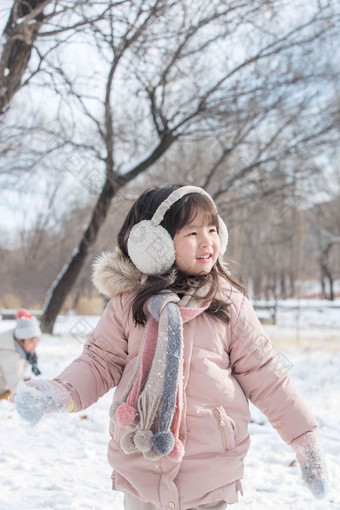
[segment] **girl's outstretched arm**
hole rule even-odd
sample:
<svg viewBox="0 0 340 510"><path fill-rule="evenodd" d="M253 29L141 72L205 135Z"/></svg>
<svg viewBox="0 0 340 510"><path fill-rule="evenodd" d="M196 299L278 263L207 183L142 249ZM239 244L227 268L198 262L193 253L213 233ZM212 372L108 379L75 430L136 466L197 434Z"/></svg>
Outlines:
<svg viewBox="0 0 340 510"><path fill-rule="evenodd" d="M316 418L291 381L286 370L284 369L270 340L263 328L249 300L245 296L242 301L237 319L233 325L232 329L229 354L232 368L232 373L242 388L247 398L265 414L272 425L278 432L284 441L289 444L296 438L317 428L318 424Z"/></svg>
<svg viewBox="0 0 340 510"><path fill-rule="evenodd" d="M118 384L125 366L128 352L128 337L125 300L124 295L117 295L109 302L93 332L84 345L83 353L54 379L58 382L62 382L71 392L75 407L75 411L85 409L95 402L103 395Z"/></svg>
<svg viewBox="0 0 340 510"><path fill-rule="evenodd" d="M242 388L247 398L263 412L285 442L292 446L297 453L303 476L314 496L322 498L325 493L325 467L319 454L321 447L316 449L309 439L311 437L316 437L317 421L314 415L290 379L261 324L249 300L244 296L237 317L232 325L232 329L229 355L232 366L232 373ZM312 462L314 458L316 465Z"/></svg>
<svg viewBox="0 0 340 510"><path fill-rule="evenodd" d="M52 381L48 381L39 379L30 381L19 386L17 392L11 400L15 403L19 413L22 417L32 423L36 423L45 413L65 411L69 412L82 410L88 407L118 383L126 363L127 351L127 339L125 309L122 304L122 296L118 295L111 300L104 311L96 327L84 345L83 353L76 359L60 374Z"/></svg>

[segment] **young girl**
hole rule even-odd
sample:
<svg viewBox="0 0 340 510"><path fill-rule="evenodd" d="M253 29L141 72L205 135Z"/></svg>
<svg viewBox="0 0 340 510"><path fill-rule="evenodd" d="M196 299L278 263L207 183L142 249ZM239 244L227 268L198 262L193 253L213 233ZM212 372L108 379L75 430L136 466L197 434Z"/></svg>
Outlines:
<svg viewBox="0 0 340 510"><path fill-rule="evenodd" d="M238 502L238 492L242 492L243 460L249 448L248 426L250 418L248 398L264 413L281 436L297 453L304 479L315 498L325 495L325 472L316 433L317 422L276 358L274 350L241 286L232 279L222 260L228 241L227 227L218 215L213 199L202 188L175 185L146 190L133 205L118 235L118 250L104 254L95 263L94 282L98 290L111 298L96 328L86 343L82 354L53 381L32 381L18 391L15 400L18 411L23 418L35 424L45 412L60 411L76 412L85 409L113 387L117 387L110 411L110 440L108 457L113 470L113 488L125 493L124 505L127 510L178 509L225 509L228 504Z"/></svg>

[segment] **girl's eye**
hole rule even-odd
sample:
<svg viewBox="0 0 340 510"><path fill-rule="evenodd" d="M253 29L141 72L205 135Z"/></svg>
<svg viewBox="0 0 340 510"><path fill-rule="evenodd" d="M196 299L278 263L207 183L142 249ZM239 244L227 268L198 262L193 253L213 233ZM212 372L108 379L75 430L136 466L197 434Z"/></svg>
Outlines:
<svg viewBox="0 0 340 510"><path fill-rule="evenodd" d="M188 234L189 236L196 235L198 234L196 232L192 232Z"/></svg>
<svg viewBox="0 0 340 510"><path fill-rule="evenodd" d="M217 232L217 231L216 227L214 227L210 229L210 232Z"/></svg>

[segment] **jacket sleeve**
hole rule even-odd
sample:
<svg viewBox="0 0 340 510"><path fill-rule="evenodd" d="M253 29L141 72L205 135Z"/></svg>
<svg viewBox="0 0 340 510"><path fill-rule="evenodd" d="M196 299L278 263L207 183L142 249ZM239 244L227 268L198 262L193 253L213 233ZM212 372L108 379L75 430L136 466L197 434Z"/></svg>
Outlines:
<svg viewBox="0 0 340 510"><path fill-rule="evenodd" d="M98 324L84 345L83 353L68 366L55 380L60 381L70 389L75 405L75 411L87 408L96 401L109 390L117 385L121 377L126 362L128 343L127 334L125 330L123 316L127 312L123 309L122 302L122 296L120 295L110 300L99 321Z"/></svg>
<svg viewBox="0 0 340 510"><path fill-rule="evenodd" d="M10 392L14 392L19 382L23 380L25 375L27 364L25 360L20 358L19 354L14 350L5 350L5 349L1 351L1 366L4 378L8 387Z"/></svg>
<svg viewBox="0 0 340 510"><path fill-rule="evenodd" d="M278 432L284 441L289 444L299 436L318 427L316 419L289 378L280 361L251 304L245 296L242 301L239 313L235 323L232 327L232 336L230 352L230 357L233 375L241 386L247 398L265 414L272 425Z"/></svg>

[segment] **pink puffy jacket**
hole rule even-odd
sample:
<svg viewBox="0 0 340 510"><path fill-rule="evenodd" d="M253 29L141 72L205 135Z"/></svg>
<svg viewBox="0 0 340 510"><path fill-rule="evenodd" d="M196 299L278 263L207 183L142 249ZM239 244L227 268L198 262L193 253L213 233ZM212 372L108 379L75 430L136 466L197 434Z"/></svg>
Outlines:
<svg viewBox="0 0 340 510"><path fill-rule="evenodd" d="M180 437L185 446L185 455L181 463L175 463L166 458L155 461L146 460L141 453L125 455L119 446L124 430L110 422L111 439L107 456L113 469L113 489L131 493L141 500L152 503L160 509L185 509L222 500L232 503L237 502L243 474L243 460L249 448L248 424L250 419L248 398L264 413L283 439L289 444L297 437L317 427L317 422L283 369L248 299L235 289L226 287L226 291L232 303L229 309L231 320L228 326L204 313L184 324L184 382L185 396L183 418L180 431ZM130 263L116 254L106 254L98 265L94 280L99 289L112 297L97 326L85 345L83 354L61 373L57 378L70 383L77 410L87 408L111 388L117 386L113 399L120 398L132 374L142 337L144 328L133 323L130 308L141 275Z"/></svg>

